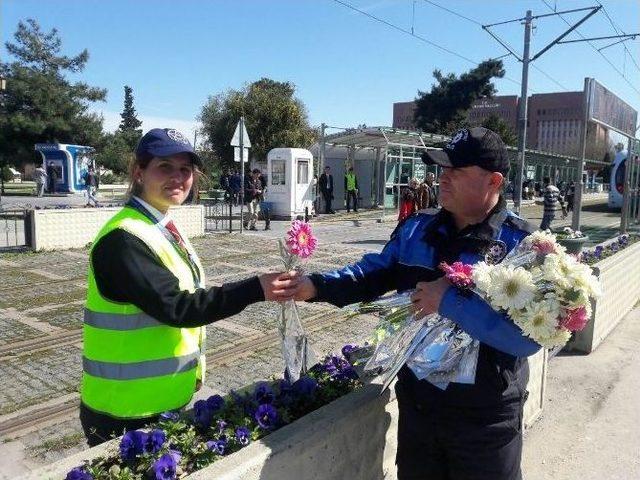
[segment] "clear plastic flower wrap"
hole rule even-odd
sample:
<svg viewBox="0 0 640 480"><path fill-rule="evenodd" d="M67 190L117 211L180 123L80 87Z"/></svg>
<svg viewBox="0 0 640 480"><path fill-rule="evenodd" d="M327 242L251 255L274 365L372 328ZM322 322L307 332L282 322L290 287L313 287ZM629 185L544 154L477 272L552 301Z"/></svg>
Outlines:
<svg viewBox="0 0 640 480"><path fill-rule="evenodd" d="M297 305L292 299L281 304L281 309L278 320L278 327L281 338L281 345L285 368L285 378L294 383L313 366L317 363L317 357L309 345L309 341L301 321ZM292 225L285 238L285 242L279 241L279 250L286 272L295 269L301 270L299 263L301 259L307 258L314 252L317 242L308 223L296 220Z"/></svg>
<svg viewBox="0 0 640 480"><path fill-rule="evenodd" d="M354 366L358 372L363 372L365 376L381 375L384 390L406 362L420 379L424 379L443 389L452 381L463 383L474 383L479 344L450 320L435 313L419 320L411 312L411 296L415 290L411 290L386 296L372 302L346 307L347 311L353 314L362 313L373 313L382 317L374 333L370 345L351 352L351 356L357 356L358 360ZM366 363L363 368L358 368L366 359ZM367 359L362 353L370 355Z"/></svg>

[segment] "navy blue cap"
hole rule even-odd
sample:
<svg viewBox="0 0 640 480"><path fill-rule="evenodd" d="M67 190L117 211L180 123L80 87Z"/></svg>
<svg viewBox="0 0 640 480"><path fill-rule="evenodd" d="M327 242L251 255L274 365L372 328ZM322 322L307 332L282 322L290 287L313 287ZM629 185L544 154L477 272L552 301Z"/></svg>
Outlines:
<svg viewBox="0 0 640 480"><path fill-rule="evenodd" d="M449 143L441 150L428 150L421 157L426 164L436 164L444 167L457 168L469 166L477 166L492 172L499 172L506 176L510 166L506 148L504 143L498 134L484 127L475 127L467 129L462 129L456 132Z"/></svg>
<svg viewBox="0 0 640 480"><path fill-rule="evenodd" d="M150 160L155 157L166 157L180 153L188 153L192 160L193 164L202 167L203 165L201 160L194 150L188 139L182 133L175 129L165 128L156 128L147 132L139 141L135 151L137 159L142 160Z"/></svg>

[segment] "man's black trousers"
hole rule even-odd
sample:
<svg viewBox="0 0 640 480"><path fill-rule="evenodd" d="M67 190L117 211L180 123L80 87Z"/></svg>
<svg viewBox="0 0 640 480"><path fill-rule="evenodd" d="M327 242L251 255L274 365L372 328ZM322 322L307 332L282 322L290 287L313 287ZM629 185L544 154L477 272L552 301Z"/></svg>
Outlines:
<svg viewBox="0 0 640 480"><path fill-rule="evenodd" d="M326 208L325 213L331 213L332 211L332 207L331 203L332 203L333 194L329 192L325 191L323 192L322 192L325 202Z"/></svg>
<svg viewBox="0 0 640 480"><path fill-rule="evenodd" d="M414 401L404 392L397 388L399 413L397 463L399 480L522 480L520 468L522 445L521 421L522 417L522 402L511 402L495 407L459 408L427 406Z"/></svg>

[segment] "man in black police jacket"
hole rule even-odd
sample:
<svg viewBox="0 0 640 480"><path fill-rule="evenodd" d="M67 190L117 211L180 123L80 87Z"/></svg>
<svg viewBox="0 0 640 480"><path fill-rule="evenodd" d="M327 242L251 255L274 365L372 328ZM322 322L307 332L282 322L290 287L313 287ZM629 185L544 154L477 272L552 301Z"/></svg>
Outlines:
<svg viewBox="0 0 640 480"><path fill-rule="evenodd" d="M399 225L380 254L367 254L357 263L336 271L307 276L301 282L295 299L329 302L339 306L375 298L389 291L417 289L412 298L416 310L426 315L435 312L454 321L472 337L481 341L475 384L450 383L444 391L425 380L419 380L406 364L399 373L396 388L399 412L397 464L399 479L442 480L521 480L520 464L522 444L521 424L528 372L526 357L537 352L541 346L525 336L507 315L494 310L477 294L463 294L449 284L438 267L439 263L459 261L472 264L484 260L498 262L533 230L525 221L508 211L501 193L509 168L506 149L500 137L488 129L478 127L460 130L443 150L429 151L423 156L424 162L444 167L440 180L439 203L443 208L437 213L418 212Z"/></svg>

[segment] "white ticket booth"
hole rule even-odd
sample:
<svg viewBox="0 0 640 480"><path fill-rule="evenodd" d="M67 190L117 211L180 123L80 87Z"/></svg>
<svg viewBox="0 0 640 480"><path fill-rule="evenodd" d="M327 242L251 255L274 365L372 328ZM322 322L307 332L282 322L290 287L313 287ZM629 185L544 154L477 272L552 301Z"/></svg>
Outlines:
<svg viewBox="0 0 640 480"><path fill-rule="evenodd" d="M267 154L267 164L268 182L266 196L266 200L270 205L272 218L280 218L293 219L299 216L304 216L306 211L311 216L313 208L313 156L308 150L296 148L274 148Z"/></svg>

